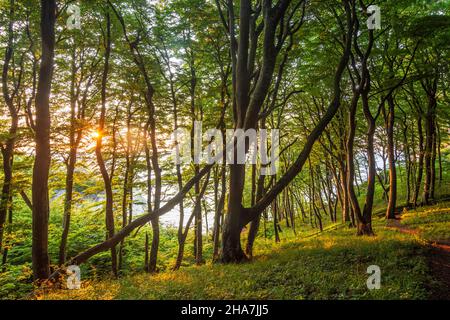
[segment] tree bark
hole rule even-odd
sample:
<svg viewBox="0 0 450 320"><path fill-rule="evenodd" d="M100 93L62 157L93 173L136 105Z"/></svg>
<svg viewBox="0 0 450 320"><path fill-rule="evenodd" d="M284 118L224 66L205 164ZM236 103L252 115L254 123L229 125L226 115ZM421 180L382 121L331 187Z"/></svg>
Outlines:
<svg viewBox="0 0 450 320"><path fill-rule="evenodd" d="M389 200L387 209L386 214L386 219L395 219L395 215L397 196L397 178L395 154L394 135L395 111L395 104L392 95L387 96L387 101L389 108L389 113L386 120L386 126L388 145L388 151L389 173Z"/></svg>
<svg viewBox="0 0 450 320"><path fill-rule="evenodd" d="M50 118L49 101L54 64L55 31L54 29L56 17L56 4L55 0L41 0L41 24L42 50L38 84L35 104L36 108L35 138L36 144L36 150L32 182L32 201L33 205L32 220L32 228L33 232L32 243L32 251L33 271L34 279L41 280L48 278L50 270L49 264L48 245L48 230L49 208L48 181L51 157L50 152Z"/></svg>
<svg viewBox="0 0 450 320"><path fill-rule="evenodd" d="M413 198L413 205L416 207L418 203L418 200L422 183L423 172L424 164L424 154L425 156L424 143L423 131L422 122L422 116L420 112L419 111L417 125L419 141L418 140L419 146L419 155L418 162L417 175L415 183L415 188Z"/></svg>
<svg viewBox="0 0 450 320"><path fill-rule="evenodd" d="M425 140L425 180L423 194L423 204L428 205L431 203L432 195L431 193L432 189L433 177L434 173L433 158L433 151L435 124L435 112L437 103L436 98L437 84L437 80L434 80L432 84L423 83L423 87L427 94L428 100L428 109L425 118L426 137Z"/></svg>

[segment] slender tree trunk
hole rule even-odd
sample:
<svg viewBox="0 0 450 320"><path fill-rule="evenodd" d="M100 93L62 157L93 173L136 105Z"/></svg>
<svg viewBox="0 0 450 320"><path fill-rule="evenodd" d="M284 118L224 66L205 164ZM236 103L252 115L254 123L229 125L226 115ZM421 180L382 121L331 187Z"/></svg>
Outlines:
<svg viewBox="0 0 450 320"><path fill-rule="evenodd" d="M160 236L159 219L157 216L156 218L151 220L152 231L153 237L152 235L152 240L151 247L149 264L150 268L150 272L157 272L157 257L159 246Z"/></svg>
<svg viewBox="0 0 450 320"><path fill-rule="evenodd" d="M217 203L214 221L213 240L213 260L215 261L219 258L220 235L221 224L223 217L223 213L225 201L226 191L226 165L224 164L222 166L220 182L221 180L221 194L219 198Z"/></svg>
<svg viewBox="0 0 450 320"><path fill-rule="evenodd" d="M358 228L358 235L373 235L372 224L372 214L375 191L376 168L376 164L374 148L374 138L376 127L376 119L372 116L369 105L368 90L362 93L363 110L367 121L368 126L367 137L367 155L368 161L367 184L366 196L362 214L362 221L359 221Z"/></svg>
<svg viewBox="0 0 450 320"><path fill-rule="evenodd" d="M154 203L154 210L159 210L160 206L162 185L161 174L161 169L159 165L158 154L158 148L156 138L156 121L155 106L153 102L154 88L152 84L147 70L145 61L139 49L139 41L135 42L132 42L127 33L125 22L122 15L116 9L112 3L108 1L109 6L111 7L119 21L126 41L129 47L133 60L138 68L142 76L146 86L145 97L145 101L147 108L148 117L147 126L149 129L151 148L151 163L155 178ZM159 244L159 233L153 233L152 246L153 250L150 253L150 270L156 270L157 252L157 244ZM159 224L159 216L151 220L152 225Z"/></svg>
<svg viewBox="0 0 450 320"><path fill-rule="evenodd" d="M149 265L149 239L147 231L145 234L144 257L144 268L145 272L149 273L150 272Z"/></svg>
<svg viewBox="0 0 450 320"><path fill-rule="evenodd" d="M442 143L441 138L441 131L438 122L436 124L437 138L438 136L437 145L438 156L439 168L439 186L443 180L443 171L442 160L441 147Z"/></svg>
<svg viewBox="0 0 450 320"><path fill-rule="evenodd" d="M425 154L425 179L423 195L423 203L426 205L430 204L432 197L431 193L433 180L433 150L434 130L435 126L434 122L435 116L436 98L433 92L428 92L428 110L427 114L425 118L426 122L426 131Z"/></svg>
<svg viewBox="0 0 450 320"><path fill-rule="evenodd" d="M99 121L97 142L95 151L98 165L103 179L106 198L105 215L107 234L108 239L113 237L115 233L113 203L113 196L111 179L105 164L102 153L102 142L105 129L106 107L106 87L108 78L110 54L111 50L111 27L109 11L106 11L106 32L105 45L104 66L102 78L101 95L102 104L101 107L101 113ZM114 276L117 276L117 259L116 248L114 245L111 249L111 262L112 272Z"/></svg>
<svg viewBox="0 0 450 320"><path fill-rule="evenodd" d="M81 140L82 135L81 131L76 134L77 125L76 118L76 107L77 95L75 91L76 71L77 73L75 49L72 58L72 64L70 96L71 109L70 116L69 143L70 141L69 155L66 167L65 196L64 200L63 229L59 250L59 257L58 261L59 265L64 265L66 258L66 254L67 240L70 228L73 194L74 174L77 157L78 146Z"/></svg>
<svg viewBox="0 0 450 320"><path fill-rule="evenodd" d="M67 165L66 177L65 190L64 209L63 224L63 230L59 250L59 265L64 265L66 258L66 252L67 240L70 228L71 212L72 208L73 188L74 171L75 167L77 150L75 148L71 148L69 156L69 161Z"/></svg>
<svg viewBox="0 0 450 320"><path fill-rule="evenodd" d="M260 174L258 177L257 181L255 181L256 177L256 165L253 166L252 177L252 193L251 206L253 206L256 202L260 200L265 191L264 186L265 176ZM248 234L246 248L246 253L251 259L253 256L253 247L258 231L260 225L261 215L260 215L252 221L251 221ZM266 129L266 119L262 118L260 122L260 129ZM269 148L266 146L266 150Z"/></svg>
<svg viewBox="0 0 450 320"><path fill-rule="evenodd" d="M8 213L8 222L7 233L10 233L13 221L13 215L12 196L10 200L11 205L9 206ZM5 246L3 251L2 262L2 272L6 272L6 271L7 265L6 267L9 249L8 246Z"/></svg>
<svg viewBox="0 0 450 320"><path fill-rule="evenodd" d="M132 114L131 110L132 104L131 100L127 108L127 117L126 121L127 125L126 139L125 158L125 169L123 181L122 200L122 228L124 228L127 224L128 209L132 207L131 195L130 191L131 183L131 161L130 159L132 139L131 134L131 122ZM123 259L125 242L121 241L119 248L118 263L118 270L121 270L123 266ZM131 216L130 219L131 222Z"/></svg>
<svg viewBox="0 0 450 320"><path fill-rule="evenodd" d="M180 268L184 254L185 243L187 238L190 227L191 224L195 217L196 207L201 206L201 201L206 191L209 182L210 172L208 172L198 196L196 197L193 211L187 222L182 238L179 244L178 252L176 261L173 270L177 270Z"/></svg>
<svg viewBox="0 0 450 320"><path fill-rule="evenodd" d="M50 118L49 101L54 65L55 30L54 29L56 17L56 5L55 0L41 0L41 27L42 47L41 62L39 72L39 78L36 97L36 113L35 132L36 150L32 182L32 202L33 206L32 219L32 228L33 232L32 243L32 251L33 271L34 279L41 280L48 278L50 270L49 264L48 243L49 198L48 191L48 179L51 159L50 150Z"/></svg>
<svg viewBox="0 0 450 320"><path fill-rule="evenodd" d="M418 132L419 142L418 140L419 146L419 156L418 161L417 176L415 184L415 188L413 198L413 204L416 208L418 202L418 198L419 196L422 183L423 172L424 164L424 157L425 153L424 146L424 141L422 123L422 117L420 113L419 112L417 126Z"/></svg>
<svg viewBox="0 0 450 320"><path fill-rule="evenodd" d="M13 175L13 158L14 152L19 118L18 115L18 109L14 105L14 101L15 93L10 94L8 85L8 79L11 60L13 56L13 38L14 40L13 28L15 3L14 0L10 0L8 31L8 41L5 53L5 57L3 66L1 79L2 83L2 90L4 99L9 111L10 121L10 125L7 138L5 144L0 144L3 166L3 176L2 191L0 199L0 253L2 250L4 229L8 212L10 207L12 198L11 194ZM16 85L19 86L20 82Z"/></svg>
<svg viewBox="0 0 450 320"><path fill-rule="evenodd" d="M341 188L343 192L343 198L342 217L342 222L345 223L350 222L350 203L347 186L347 173L346 164L342 162L340 165L340 174L341 178L340 182L341 184Z"/></svg>
<svg viewBox="0 0 450 320"><path fill-rule="evenodd" d="M388 146L389 175L389 200L387 209L386 214L386 219L395 219L395 215L397 196L397 176L395 160L394 130L395 116L395 106L394 101L392 95L387 96L387 100L389 107L389 112L386 123Z"/></svg>
<svg viewBox="0 0 450 320"><path fill-rule="evenodd" d="M358 90L354 90L354 94L351 103L349 113L348 124L349 130L346 149L347 151L347 157L346 161L347 165L347 190L349 197L351 205L352 213L353 217L361 217L362 215L360 206L353 186L355 179L354 149L354 141L356 130L356 113L358 102L360 96L360 92Z"/></svg>
<svg viewBox="0 0 450 320"><path fill-rule="evenodd" d="M279 218L279 212L278 197L273 200L272 208L273 224L275 237L275 241L276 243L280 242L280 238L279 231L280 233Z"/></svg>
<svg viewBox="0 0 450 320"><path fill-rule="evenodd" d="M435 199L435 195L436 175L436 167L437 147L437 142L436 123L436 119L434 119L433 124L432 146L431 167L431 178L430 193L430 197L433 201Z"/></svg>
<svg viewBox="0 0 450 320"><path fill-rule="evenodd" d="M261 214L257 218L252 221L251 220L248 236L246 247L246 253L251 259L253 256L253 247L258 231L260 223L261 218ZM261 174L258 178L256 188L256 194L255 199L252 199L252 204L253 206L255 202L260 199L264 192L264 186L265 176Z"/></svg>
<svg viewBox="0 0 450 320"><path fill-rule="evenodd" d="M1 150L3 166L3 179L2 192L0 202L0 252L2 249L4 228L8 211L11 204L11 194L13 175L13 157L16 138L16 134L18 125L18 117L13 114L11 121L11 125L8 134L9 136L4 146L1 146Z"/></svg>

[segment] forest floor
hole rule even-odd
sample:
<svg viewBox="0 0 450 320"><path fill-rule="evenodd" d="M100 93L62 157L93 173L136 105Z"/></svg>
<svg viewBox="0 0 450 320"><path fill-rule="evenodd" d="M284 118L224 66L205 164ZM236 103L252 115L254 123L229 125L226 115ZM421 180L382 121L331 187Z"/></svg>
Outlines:
<svg viewBox="0 0 450 320"><path fill-rule="evenodd" d="M84 280L80 290L50 290L35 292L35 298L40 299L449 299L450 288L449 281L450 254L447 246L450 242L450 203L442 203L435 206L425 207L410 211L404 210L401 215L401 221L387 223L383 218L375 218L374 225L376 237L356 237L355 230L343 226L316 236L293 239L284 239L281 243L273 244L273 240L258 239L255 257L252 262L238 265L204 264L206 265L184 267L178 271L166 271L153 275L141 272L114 280L108 279ZM369 290L366 283L369 276L366 269L373 264L381 268L381 289Z"/></svg>
<svg viewBox="0 0 450 320"><path fill-rule="evenodd" d="M448 234L450 231L450 210L437 206L426 210L416 210L410 213L397 215L397 220L390 221L388 226L401 232L415 236L417 240L421 242L430 249L427 256L430 270L433 278L442 285L430 288L433 292L432 299L450 300L450 238Z"/></svg>

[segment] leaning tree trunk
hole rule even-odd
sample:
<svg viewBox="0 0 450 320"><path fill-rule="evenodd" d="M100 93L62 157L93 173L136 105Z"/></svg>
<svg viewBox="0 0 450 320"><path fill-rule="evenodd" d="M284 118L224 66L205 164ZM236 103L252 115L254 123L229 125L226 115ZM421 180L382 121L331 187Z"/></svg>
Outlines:
<svg viewBox="0 0 450 320"><path fill-rule="evenodd" d="M179 240L179 245L178 252L175 264L173 268L173 270L178 270L180 267L183 259L186 239L187 238L191 223L195 217L195 213L198 207L202 206L201 205L201 201L204 196L205 193L208 185L209 184L210 172L208 172L206 177L205 178L203 185L198 195L195 200L194 208L190 217L187 222L184 232L182 235L180 242Z"/></svg>
<svg viewBox="0 0 450 320"><path fill-rule="evenodd" d="M246 253L251 259L253 256L253 247L258 231L260 223L261 218L261 214L258 217L253 220L250 224L250 225L246 247ZM253 201L252 205L254 205L254 201L255 199L257 201L261 198L264 193L264 186L265 176L261 174L258 178L256 185L256 196L254 200L253 199L251 200Z"/></svg>

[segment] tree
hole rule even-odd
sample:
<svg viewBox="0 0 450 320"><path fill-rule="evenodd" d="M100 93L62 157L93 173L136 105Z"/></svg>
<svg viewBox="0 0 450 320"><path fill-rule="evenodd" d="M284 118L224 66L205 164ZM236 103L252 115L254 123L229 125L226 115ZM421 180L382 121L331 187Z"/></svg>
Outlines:
<svg viewBox="0 0 450 320"><path fill-rule="evenodd" d="M33 170L32 193L33 241L32 246L33 268L33 273L36 280L42 280L48 278L50 272L48 250L48 226L49 212L48 181L50 162L50 124L49 101L53 73L55 38L56 2L53 0L43 1L41 3L41 49L42 51L39 72L39 77L37 89L35 107L36 105L35 135L36 149L35 160Z"/></svg>

